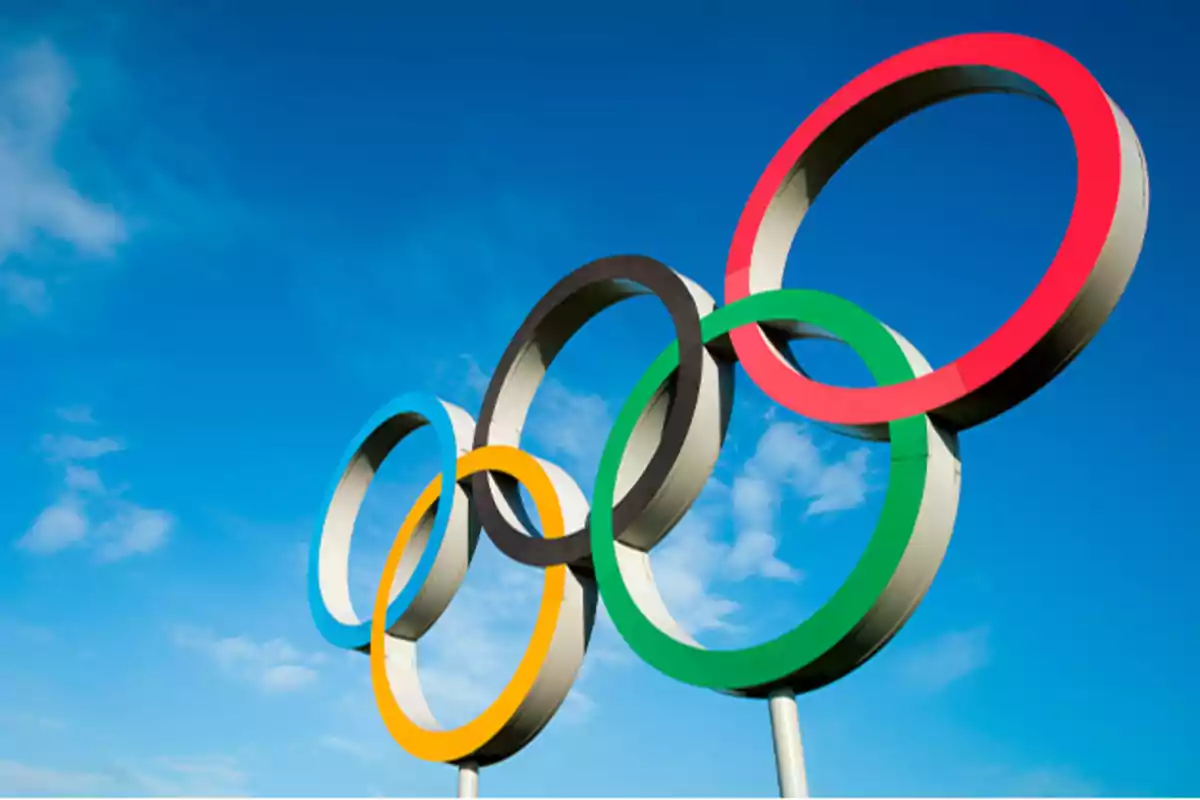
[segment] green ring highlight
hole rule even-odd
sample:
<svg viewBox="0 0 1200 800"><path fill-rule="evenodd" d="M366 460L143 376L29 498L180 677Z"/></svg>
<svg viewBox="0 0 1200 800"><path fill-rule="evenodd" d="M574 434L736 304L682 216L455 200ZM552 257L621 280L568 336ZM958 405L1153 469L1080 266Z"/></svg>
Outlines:
<svg viewBox="0 0 1200 800"><path fill-rule="evenodd" d="M779 687L805 692L834 681L850 670L833 668L826 677L822 661L852 633L884 593L910 543L921 507L927 477L929 452L924 414L889 422L888 431L891 444L890 479L880 516L866 550L841 588L816 613L785 634L762 644L735 650L711 651L676 640L649 620L632 597L618 565L614 536L612 513L617 472L636 422L655 394L678 368L678 344L671 344L648 368L619 412L602 453L594 486L590 531L594 568L601 597L617 630L640 657L662 673L681 682L739 695L762 696ZM836 335L860 356L879 385L897 384L914 378L914 372L901 349L883 324L853 303L829 294L806 290L779 290L752 295L708 314L701 322L702 340L706 345L742 326L771 321L796 321L810 324Z"/></svg>

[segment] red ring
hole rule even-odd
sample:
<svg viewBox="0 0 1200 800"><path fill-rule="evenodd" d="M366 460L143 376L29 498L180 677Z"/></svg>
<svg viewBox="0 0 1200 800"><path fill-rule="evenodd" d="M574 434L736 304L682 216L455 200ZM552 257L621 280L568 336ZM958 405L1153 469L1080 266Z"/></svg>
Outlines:
<svg viewBox="0 0 1200 800"><path fill-rule="evenodd" d="M1122 198L1122 115L1086 69L1065 52L1038 40L1009 34L972 34L943 39L903 52L866 71L833 95L801 124L770 161L745 206L733 238L726 271L726 304L751 295L751 256L769 207L800 161L822 134L861 104L906 79L946 68L991 67L1032 82L1059 108L1069 124L1079 165L1073 214L1053 263L1021 307L991 336L951 364L901 384L864 388L836 387L806 379L783 360L757 325L736 329L730 336L744 369L768 396L802 416L837 425L869 426L924 413L936 414L956 429L967 428L1005 411L1043 386L1083 347L1096 330L1081 334L1078 316L1069 330L1065 319L1088 286L1106 245L1104 269L1117 272L1095 282L1108 301L1085 312L1097 330L1119 296L1138 256L1145 224L1146 186L1142 177L1141 231L1131 228L1136 238L1108 243L1118 223L1137 222L1138 213L1129 214L1132 194ZM753 291L778 288L756 275ZM883 127L908 114L911 108L891 113ZM943 91L934 101L967 92ZM1126 164L1127 180L1138 177ZM1128 136L1136 146L1136 137L1128 127Z"/></svg>

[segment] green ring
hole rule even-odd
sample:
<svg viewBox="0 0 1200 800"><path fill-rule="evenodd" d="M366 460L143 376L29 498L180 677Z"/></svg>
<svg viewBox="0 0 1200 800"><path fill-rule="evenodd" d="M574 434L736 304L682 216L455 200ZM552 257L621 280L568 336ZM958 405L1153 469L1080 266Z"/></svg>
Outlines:
<svg viewBox="0 0 1200 800"><path fill-rule="evenodd" d="M740 695L762 696L779 687L805 692L834 681L859 664L831 673L820 660L853 631L886 589L912 537L925 488L929 452L924 414L891 422L888 427L891 450L890 480L880 517L868 546L845 583L825 605L790 631L766 643L737 650L712 651L682 643L660 629L646 617L631 596L619 568L612 524L612 512L617 472L636 422L655 394L678 367L678 344L672 344L656 359L636 385L618 415L602 453L594 489L590 530L595 572L601 596L616 629L642 659L661 672L681 682ZM839 337L863 359L878 385L894 384L912 379L915 375L902 350L883 324L849 301L819 291L779 290L752 295L708 314L701 323L703 341L707 344L743 325L780 320L808 323Z"/></svg>

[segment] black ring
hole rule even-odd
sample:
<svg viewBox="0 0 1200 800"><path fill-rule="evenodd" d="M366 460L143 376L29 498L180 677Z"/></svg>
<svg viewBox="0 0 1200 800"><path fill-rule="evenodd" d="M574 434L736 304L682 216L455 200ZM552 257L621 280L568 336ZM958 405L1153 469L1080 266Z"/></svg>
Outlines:
<svg viewBox="0 0 1200 800"><path fill-rule="evenodd" d="M545 294L523 322L504 353L487 387L476 427L474 445L476 449L493 444L518 445L528 407L549 366L569 339L601 311L626 298L647 293L657 296L672 317L680 354L673 395L657 447L638 479L613 510L614 533L618 536L649 506L664 485L682 451L698 407L705 353L700 330L700 317L713 309L700 310L687 280L661 262L645 256L627 255L597 259L570 273ZM511 510L530 531L534 530L514 482L502 476L479 472L471 480L479 521L495 545L508 557L527 566L545 567L563 564L582 565L590 560L589 533L586 526L561 538L548 539L527 535L509 523L500 509L494 492L503 493ZM508 417L507 440L497 441L494 430L498 418Z"/></svg>

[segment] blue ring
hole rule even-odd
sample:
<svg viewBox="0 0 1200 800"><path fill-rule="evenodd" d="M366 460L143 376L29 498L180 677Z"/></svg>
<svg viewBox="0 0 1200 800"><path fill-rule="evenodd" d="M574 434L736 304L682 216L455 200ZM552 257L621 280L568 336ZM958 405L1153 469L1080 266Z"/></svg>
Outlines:
<svg viewBox="0 0 1200 800"><path fill-rule="evenodd" d="M442 483L441 498L453 498L456 480L458 448L450 415L442 401L432 395L413 393L397 397L377 411L355 437L340 462L310 544L307 579L308 602L318 631L332 645L349 650L365 650L369 647L371 618L354 625L343 623L331 614L321 593L319 562L323 531L331 504L350 465L368 439L392 418L404 414L418 414L434 431L439 443ZM427 544L412 575L398 595L388 606L386 620L389 629L409 608L427 579L445 538L453 502L439 502Z"/></svg>

